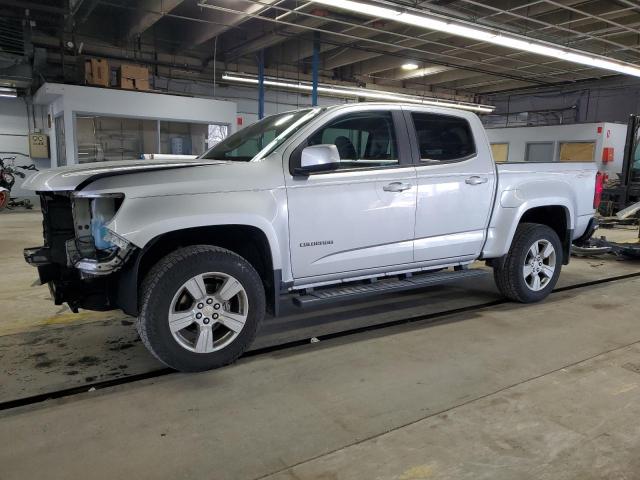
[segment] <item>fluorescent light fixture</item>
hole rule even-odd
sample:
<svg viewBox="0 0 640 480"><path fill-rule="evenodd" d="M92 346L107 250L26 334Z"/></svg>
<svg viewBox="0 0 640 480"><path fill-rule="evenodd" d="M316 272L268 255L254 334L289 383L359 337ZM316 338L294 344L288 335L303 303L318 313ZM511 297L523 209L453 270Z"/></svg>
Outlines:
<svg viewBox="0 0 640 480"><path fill-rule="evenodd" d="M434 30L514 49L533 53L561 60L599 68L633 76L640 77L640 67L631 64L610 60L605 57L568 49L539 41L518 38L509 34L498 33L434 18L424 15L402 11L380 5L351 0L309 0L312 2L377 18L386 19L430 30Z"/></svg>
<svg viewBox="0 0 640 480"><path fill-rule="evenodd" d="M16 98L17 96L17 90L16 88L4 87L0 87L0 97L12 98Z"/></svg>
<svg viewBox="0 0 640 480"><path fill-rule="evenodd" d="M415 70L419 68L418 64L411 62L410 63L406 63L401 66L402 69L405 70L409 71L411 70Z"/></svg>
<svg viewBox="0 0 640 480"><path fill-rule="evenodd" d="M433 75L447 71L453 70L451 67L439 66L430 66L410 71L401 75L398 79L405 80L422 77Z"/></svg>
<svg viewBox="0 0 640 480"><path fill-rule="evenodd" d="M318 84L318 93L328 96L362 98L398 102L403 102L428 105L457 108L482 113L491 113L495 108L494 106L447 100L443 100L435 98L418 96L371 89L334 86L326 84ZM266 86L276 87L301 91L311 92L313 87L311 83L290 81L269 77L265 77L263 84ZM241 75L227 72L223 74L222 80L233 82L256 85L260 82L256 76L243 74Z"/></svg>

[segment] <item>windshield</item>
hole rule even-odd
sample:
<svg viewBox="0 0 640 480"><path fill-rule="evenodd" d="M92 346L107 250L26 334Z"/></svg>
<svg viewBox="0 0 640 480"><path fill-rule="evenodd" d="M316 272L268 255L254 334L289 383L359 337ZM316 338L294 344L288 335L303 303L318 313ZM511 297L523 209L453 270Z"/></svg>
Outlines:
<svg viewBox="0 0 640 480"><path fill-rule="evenodd" d="M238 161L249 161L255 158L261 158L267 155L293 133L318 113L321 109L305 109L298 111L273 115L265 118L258 122L243 129L228 137L203 154L200 158L207 159Z"/></svg>

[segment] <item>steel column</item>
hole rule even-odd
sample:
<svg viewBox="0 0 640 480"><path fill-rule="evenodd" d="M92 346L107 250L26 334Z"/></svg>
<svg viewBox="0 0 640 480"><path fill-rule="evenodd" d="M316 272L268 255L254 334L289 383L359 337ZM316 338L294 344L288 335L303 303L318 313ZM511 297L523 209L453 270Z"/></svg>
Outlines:
<svg viewBox="0 0 640 480"><path fill-rule="evenodd" d="M265 102L264 74L264 50L260 50L258 57L258 115L259 119L264 118L265 112L264 106Z"/></svg>
<svg viewBox="0 0 640 480"><path fill-rule="evenodd" d="M318 106L318 89L319 67L320 34L321 33L316 31L313 35L313 44L312 67L312 106Z"/></svg>

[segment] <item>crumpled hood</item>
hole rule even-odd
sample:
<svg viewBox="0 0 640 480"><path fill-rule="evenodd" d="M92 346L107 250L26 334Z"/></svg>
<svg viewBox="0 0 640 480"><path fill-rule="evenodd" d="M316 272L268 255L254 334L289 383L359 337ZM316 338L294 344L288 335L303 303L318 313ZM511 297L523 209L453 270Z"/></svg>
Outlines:
<svg viewBox="0 0 640 480"><path fill-rule="evenodd" d="M70 191L79 189L91 182L101 178L139 172L183 168L224 163L218 160L194 159L179 160L131 160L91 163L57 168L39 171L27 178L22 185L24 189L36 191Z"/></svg>

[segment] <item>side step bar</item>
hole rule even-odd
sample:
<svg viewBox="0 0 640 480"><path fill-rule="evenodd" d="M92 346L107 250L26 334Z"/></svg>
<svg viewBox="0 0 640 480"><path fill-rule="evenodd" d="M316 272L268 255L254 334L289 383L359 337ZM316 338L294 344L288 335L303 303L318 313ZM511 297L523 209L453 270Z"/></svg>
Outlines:
<svg viewBox="0 0 640 480"><path fill-rule="evenodd" d="M395 279L384 278L374 283L362 284L343 285L332 287L326 287L316 290L308 290L304 293L293 297L293 303L299 307L305 307L356 299L363 297L414 289L451 282L463 279L483 277L490 274L491 270L477 269L463 269L452 271L444 271L432 273L427 273Z"/></svg>

